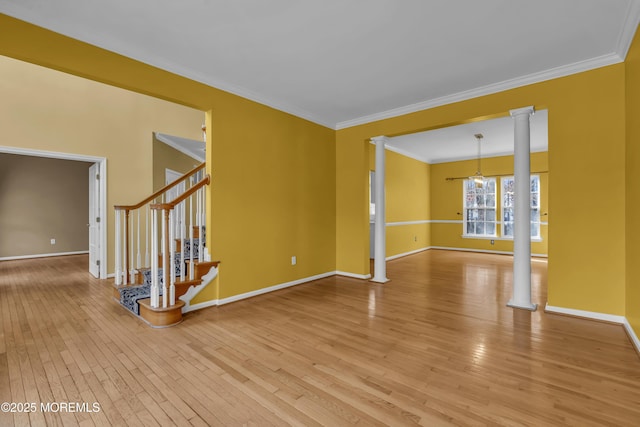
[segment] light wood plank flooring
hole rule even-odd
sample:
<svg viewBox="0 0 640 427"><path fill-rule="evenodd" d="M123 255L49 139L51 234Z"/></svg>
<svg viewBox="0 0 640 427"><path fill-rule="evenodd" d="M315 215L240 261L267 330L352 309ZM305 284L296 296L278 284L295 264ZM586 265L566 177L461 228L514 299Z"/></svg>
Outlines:
<svg viewBox="0 0 640 427"><path fill-rule="evenodd" d="M549 314L510 309L505 306L511 292L511 258L507 256L439 251L433 250L388 262L388 275L393 281L383 285L342 277L332 277L224 306L187 314L183 323L170 329L152 330L111 299L111 282L92 279L86 271L86 256L0 262L0 402L29 403L98 402L100 412L56 412L0 413L0 426L15 425L192 425L257 426L280 425L386 425L629 426L640 426L640 360L621 326ZM546 302L546 261L533 261L534 302Z"/></svg>

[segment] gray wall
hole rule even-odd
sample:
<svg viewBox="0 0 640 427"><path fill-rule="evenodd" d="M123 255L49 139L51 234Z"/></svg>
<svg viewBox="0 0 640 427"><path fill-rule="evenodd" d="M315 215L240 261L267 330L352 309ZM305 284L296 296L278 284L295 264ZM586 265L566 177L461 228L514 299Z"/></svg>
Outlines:
<svg viewBox="0 0 640 427"><path fill-rule="evenodd" d="M92 163L0 153L0 258L81 251L88 251L88 168ZM54 246L49 242L53 237L57 240Z"/></svg>

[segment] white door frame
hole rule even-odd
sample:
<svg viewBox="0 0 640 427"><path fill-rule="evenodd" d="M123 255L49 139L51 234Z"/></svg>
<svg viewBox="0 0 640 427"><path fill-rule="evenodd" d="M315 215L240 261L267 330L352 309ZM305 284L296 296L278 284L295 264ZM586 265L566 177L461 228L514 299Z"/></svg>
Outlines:
<svg viewBox="0 0 640 427"><path fill-rule="evenodd" d="M99 215L101 219L100 224L99 239L98 237L100 247L99 251L100 271L100 279L107 279L107 186L107 159L103 157L39 150L14 147L0 146L0 153L16 154L21 155L67 160L81 161L95 163L99 165L100 182L99 183L99 196L100 210Z"/></svg>

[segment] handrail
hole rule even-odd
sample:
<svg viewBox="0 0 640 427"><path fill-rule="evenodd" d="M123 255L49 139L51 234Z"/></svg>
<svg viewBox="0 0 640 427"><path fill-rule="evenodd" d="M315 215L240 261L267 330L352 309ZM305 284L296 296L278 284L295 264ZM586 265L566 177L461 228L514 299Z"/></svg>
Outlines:
<svg viewBox="0 0 640 427"><path fill-rule="evenodd" d="M170 210L193 194L198 190L206 185L210 184L210 177L211 176L207 175L196 184L187 190L174 200L170 202L157 204L151 204L150 207L152 209L157 209Z"/></svg>
<svg viewBox="0 0 640 427"><path fill-rule="evenodd" d="M118 205L114 206L115 210L131 210L138 209L156 198L167 191L196 173L206 167L206 163L202 163L187 173L154 193L153 194L137 204L133 205Z"/></svg>

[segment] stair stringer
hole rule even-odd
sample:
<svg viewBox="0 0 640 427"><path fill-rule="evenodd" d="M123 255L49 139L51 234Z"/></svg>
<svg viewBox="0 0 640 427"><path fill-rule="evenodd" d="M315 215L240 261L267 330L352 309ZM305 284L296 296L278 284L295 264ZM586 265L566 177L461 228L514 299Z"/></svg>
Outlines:
<svg viewBox="0 0 640 427"><path fill-rule="evenodd" d="M186 293L178 298L186 304L182 309L183 314L198 309L190 305L190 301L215 279L218 275L218 271L219 267L212 266L208 273L201 277L202 282L198 285L190 286Z"/></svg>

